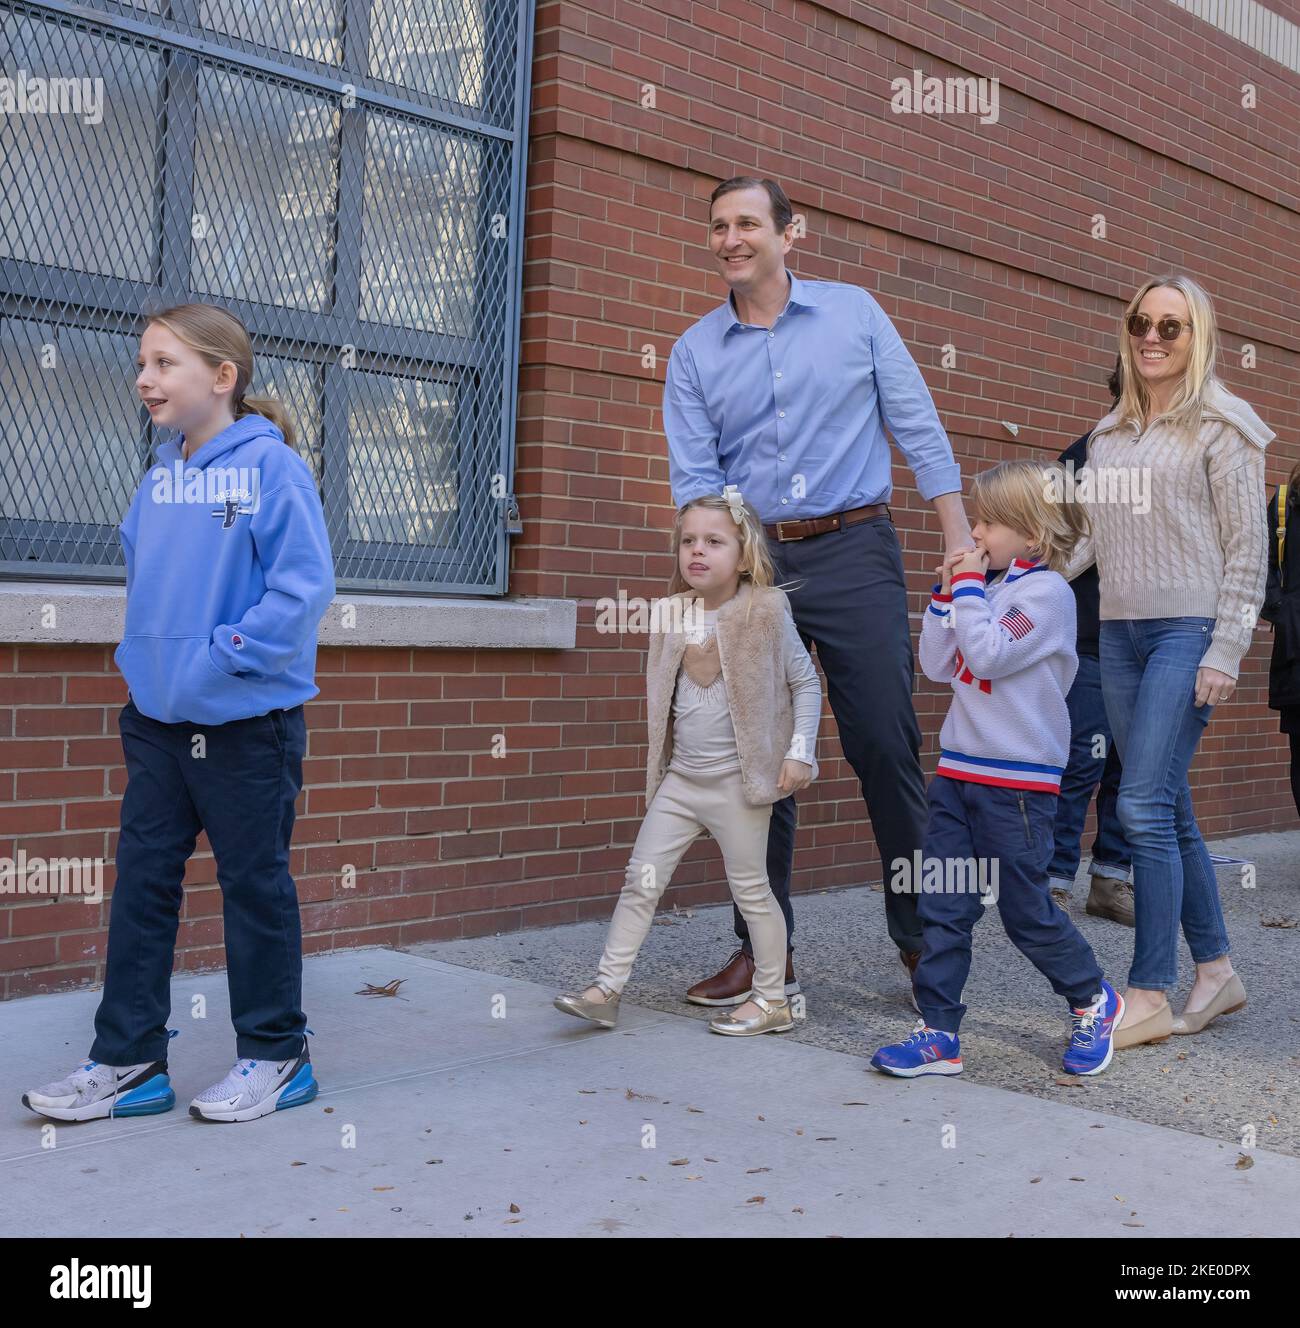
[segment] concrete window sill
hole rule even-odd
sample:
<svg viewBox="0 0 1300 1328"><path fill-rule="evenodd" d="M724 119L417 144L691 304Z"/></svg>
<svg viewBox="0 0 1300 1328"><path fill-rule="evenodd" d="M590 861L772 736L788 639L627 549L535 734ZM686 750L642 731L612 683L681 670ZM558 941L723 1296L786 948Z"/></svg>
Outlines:
<svg viewBox="0 0 1300 1328"><path fill-rule="evenodd" d="M339 593L323 619L318 639L322 646L536 649L572 649L576 640L576 602L565 599L532 598L510 599L419 597ZM122 640L125 611L125 587L51 582L0 581L0 642L14 644L112 643Z"/></svg>

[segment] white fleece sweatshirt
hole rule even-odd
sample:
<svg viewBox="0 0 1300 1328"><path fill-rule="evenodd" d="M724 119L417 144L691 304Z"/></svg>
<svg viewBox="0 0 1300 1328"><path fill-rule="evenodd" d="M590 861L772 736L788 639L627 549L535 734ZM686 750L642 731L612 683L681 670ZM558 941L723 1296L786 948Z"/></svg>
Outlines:
<svg viewBox="0 0 1300 1328"><path fill-rule="evenodd" d="M1016 558L1003 576L986 586L983 574L970 571L953 576L950 596L936 587L924 616L918 655L923 671L934 682L950 681L954 698L940 733L941 757L936 773L952 778L1011 788L1057 792L1068 759L1071 728L1065 697L1077 673L1075 597L1066 579L1043 564Z"/></svg>

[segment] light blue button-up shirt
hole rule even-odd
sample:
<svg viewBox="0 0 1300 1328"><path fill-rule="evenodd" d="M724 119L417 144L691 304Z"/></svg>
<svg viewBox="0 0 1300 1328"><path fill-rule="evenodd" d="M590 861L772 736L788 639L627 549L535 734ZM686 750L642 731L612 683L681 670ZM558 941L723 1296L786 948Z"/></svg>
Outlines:
<svg viewBox="0 0 1300 1328"><path fill-rule="evenodd" d="M889 500L892 492L888 428L912 469L919 492L926 499L961 490L960 469L920 371L886 314L868 292L851 284L801 280L790 273L790 299L771 329L740 322L731 298L686 331L673 347L666 376L664 408L673 498L678 507L701 495L720 494L726 484L736 485L766 523L818 516Z"/></svg>

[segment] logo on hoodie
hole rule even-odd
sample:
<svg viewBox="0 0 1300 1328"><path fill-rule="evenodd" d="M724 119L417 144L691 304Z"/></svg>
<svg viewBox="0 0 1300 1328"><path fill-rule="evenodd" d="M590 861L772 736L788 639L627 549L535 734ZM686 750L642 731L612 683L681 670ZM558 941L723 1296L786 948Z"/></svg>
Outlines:
<svg viewBox="0 0 1300 1328"><path fill-rule="evenodd" d="M252 494L247 490L238 490L230 492L224 492L217 495L214 501L219 505L212 509L210 515L221 520L221 529L229 529L233 526L238 515L252 515L255 510Z"/></svg>

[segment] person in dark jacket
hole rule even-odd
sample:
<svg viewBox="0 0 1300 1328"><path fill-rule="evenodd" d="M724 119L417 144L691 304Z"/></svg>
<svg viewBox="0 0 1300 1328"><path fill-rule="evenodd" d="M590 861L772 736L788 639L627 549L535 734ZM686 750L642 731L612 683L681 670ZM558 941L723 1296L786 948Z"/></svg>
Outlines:
<svg viewBox="0 0 1300 1328"><path fill-rule="evenodd" d="M1062 905L1068 899L1081 859L1081 839L1090 803L1096 791L1097 833L1092 845L1089 872L1091 883L1085 912L1134 927L1133 893L1129 883L1131 852L1116 811L1122 769L1118 751L1113 741L1101 691L1099 648L1099 579L1095 565L1070 582L1076 596L1078 672L1066 698L1071 722L1071 745L1067 768L1062 776L1054 829L1054 852L1048 869L1051 892ZM1075 473L1084 465L1089 434L1084 434L1062 453L1059 460ZM1121 366L1118 359L1107 384L1114 402L1119 399Z"/></svg>
<svg viewBox="0 0 1300 1328"><path fill-rule="evenodd" d="M1290 750L1290 783L1298 814L1300 810L1300 466L1298 462L1287 480L1285 510L1279 515L1279 494L1275 494L1269 505L1270 555L1265 598L1260 617L1273 625L1274 638L1269 677L1269 708L1280 711L1280 731L1288 735Z"/></svg>

